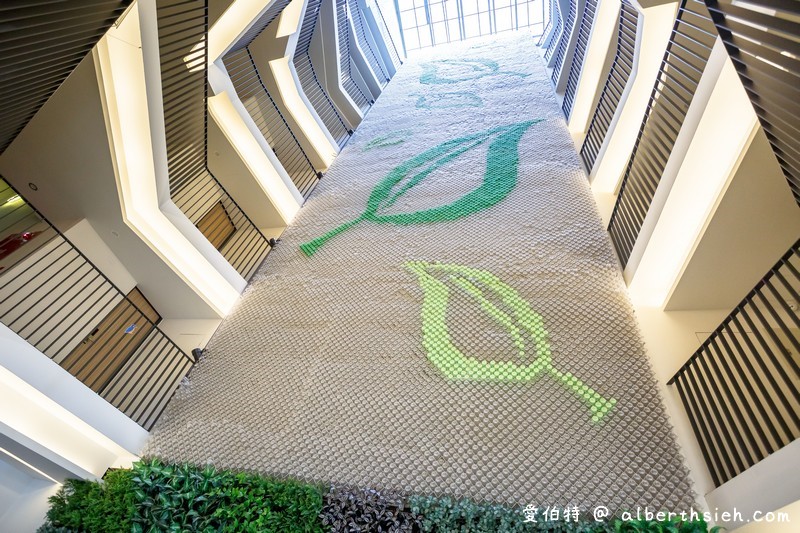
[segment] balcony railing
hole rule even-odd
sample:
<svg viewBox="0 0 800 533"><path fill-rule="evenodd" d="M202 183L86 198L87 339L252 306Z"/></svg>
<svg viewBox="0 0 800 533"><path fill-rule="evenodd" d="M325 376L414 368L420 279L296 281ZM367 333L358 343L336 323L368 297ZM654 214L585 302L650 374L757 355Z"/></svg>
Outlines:
<svg viewBox="0 0 800 533"><path fill-rule="evenodd" d="M800 240L791 248L763 278L668 382L676 387L714 481L719 486L791 442L800 437L800 321L797 314L800 302Z"/></svg>
<svg viewBox="0 0 800 533"><path fill-rule="evenodd" d="M597 7L597 0L586 0L584 8L572 61L570 65L569 73L562 105L562 109L567 117L570 116L576 93L578 83L583 66L584 59L588 44L594 20Z"/></svg>
<svg viewBox="0 0 800 533"><path fill-rule="evenodd" d="M331 135L341 148L353 133L347 126L327 93L318 78L309 51L314 33L316 29L321 4L321 0L309 0L304 17L301 23L300 31L293 61L303 91L314 109Z"/></svg>
<svg viewBox="0 0 800 533"><path fill-rule="evenodd" d="M552 83L557 83L562 65L566 59L569 43L576 19L578 6L576 0L570 0L569 8L564 23L564 29L559 40L555 61L551 75Z"/></svg>
<svg viewBox="0 0 800 533"><path fill-rule="evenodd" d="M218 250L243 278L249 279L271 250L268 240L209 170L207 158L207 27L207 4L205 0L157 0L158 32L167 156L171 197L175 204Z"/></svg>
<svg viewBox="0 0 800 533"><path fill-rule="evenodd" d="M546 61L549 61L557 48L563 31L564 31L564 25L559 3L555 0L551 1L551 13L552 23L554 26L553 35L547 45L544 56Z"/></svg>
<svg viewBox="0 0 800 533"><path fill-rule="evenodd" d="M222 59L239 98L287 173L303 196L308 196L322 175L317 172L269 91L260 73L250 48L251 44L276 20L291 0L277 0L263 13L259 19L230 49Z"/></svg>
<svg viewBox="0 0 800 533"><path fill-rule="evenodd" d="M614 115L619 105L633 68L638 20L638 13L635 7L627 0L623 0L619 16L618 36L615 57L599 100L596 107L585 139L580 152L588 173L592 169L599 154Z"/></svg>
<svg viewBox="0 0 800 533"><path fill-rule="evenodd" d="M800 6L799 2L767 0L749 0L742 2L727 0L706 0L709 11L757 114L792 190L796 201L800 204Z"/></svg>
<svg viewBox="0 0 800 533"><path fill-rule="evenodd" d="M395 43L387 24L386 20L380 7L378 0L374 1L374 6L376 9L380 20L376 21L382 38L388 49L391 60L395 69L401 65L402 61ZM397 24L400 24L399 19Z"/></svg>
<svg viewBox="0 0 800 533"><path fill-rule="evenodd" d="M717 35L704 3L700 0L683 0L660 68L636 142L625 173L608 228L614 245L623 267L627 264L686 115L708 60Z"/></svg>
<svg viewBox="0 0 800 533"><path fill-rule="evenodd" d="M355 39L359 45L366 54L368 62L379 82L382 87L391 79L378 57L377 53L373 48L368 37L364 19L364 15L361 10L358 0L345 0L347 7L347 11L352 21L355 32Z"/></svg>
<svg viewBox="0 0 800 533"><path fill-rule="evenodd" d="M347 0L336 0L336 11L338 31L339 59L341 74L341 81L344 88L355 104L364 112L369 109L373 102L371 96L367 96L355 82L352 75L352 65L350 48L353 37L351 34L348 14L349 8Z"/></svg>
<svg viewBox="0 0 800 533"><path fill-rule="evenodd" d="M182 379L195 362L161 332L157 325L160 317L136 289L126 296L66 238L4 181L0 178L0 321L5 325L146 429L150 429Z"/></svg>

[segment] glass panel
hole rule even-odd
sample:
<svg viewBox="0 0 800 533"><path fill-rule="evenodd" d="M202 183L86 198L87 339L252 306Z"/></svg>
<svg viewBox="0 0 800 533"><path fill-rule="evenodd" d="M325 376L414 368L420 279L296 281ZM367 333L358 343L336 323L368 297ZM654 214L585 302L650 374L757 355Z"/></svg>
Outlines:
<svg viewBox="0 0 800 533"><path fill-rule="evenodd" d="M0 276L55 235L55 231L37 215L33 208L4 181L0 178Z"/></svg>
<svg viewBox="0 0 800 533"><path fill-rule="evenodd" d="M428 3L430 20L426 16L424 0L398 0L398 5L401 11L401 20L407 49L411 50L459 40L510 30L523 29L535 36L539 36L544 28L544 0L494 0L490 4L490 0L432 0ZM494 27L490 25L490 11L493 11Z"/></svg>

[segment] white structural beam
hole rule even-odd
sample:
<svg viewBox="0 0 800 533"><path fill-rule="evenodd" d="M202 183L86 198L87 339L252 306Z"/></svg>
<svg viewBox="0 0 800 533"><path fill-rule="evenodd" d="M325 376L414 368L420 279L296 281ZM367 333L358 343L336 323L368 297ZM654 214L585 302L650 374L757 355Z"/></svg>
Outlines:
<svg viewBox="0 0 800 533"><path fill-rule="evenodd" d="M222 317L228 313L246 285L245 281L203 235L174 204L170 198L158 52L155 4L153 0L139 0L118 27L113 27L99 43L94 52L116 177L124 222Z"/></svg>

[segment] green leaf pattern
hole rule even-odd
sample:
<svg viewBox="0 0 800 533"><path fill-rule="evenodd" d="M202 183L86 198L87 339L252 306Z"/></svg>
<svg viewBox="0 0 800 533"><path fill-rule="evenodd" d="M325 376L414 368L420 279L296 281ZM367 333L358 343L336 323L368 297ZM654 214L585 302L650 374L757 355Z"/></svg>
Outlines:
<svg viewBox="0 0 800 533"><path fill-rule="evenodd" d="M367 202L366 210L357 218L342 225L311 241L300 245L301 250L310 257L330 239L362 221L386 224L406 225L450 221L458 219L488 208L503 200L516 185L518 165L518 145L523 134L540 119L506 126L496 127L486 131L447 141L416 156L409 159L394 169L375 186ZM436 170L468 151L490 140L483 182L480 186L449 204L410 213L380 214L380 210L391 207L400 198Z"/></svg>
<svg viewBox="0 0 800 533"><path fill-rule="evenodd" d="M448 379L455 380L506 382L529 382L543 374L552 376L583 400L589 408L593 422L599 422L611 411L616 403L616 399L606 399L571 373L559 370L553 364L548 334L541 316L533 311L517 291L489 272L454 264L437 264L422 262L410 262L405 265L407 269L416 275L424 293L422 308L422 324L423 346L431 363ZM507 331L512 339L520 361L529 361L526 365L508 361L487 361L468 356L456 347L451 340L446 320L450 291L446 282L450 282L470 296L486 314ZM503 310L487 297L487 292L496 301L502 302ZM524 332L534 341L532 347L526 344ZM435 275L444 276L444 281Z"/></svg>
<svg viewBox="0 0 800 533"><path fill-rule="evenodd" d="M420 77L420 84L430 85L451 84L479 79L487 76L502 75L514 76L523 78L529 75L524 73L500 71L499 65L495 60L476 58L474 59L444 59L421 64L423 71Z"/></svg>

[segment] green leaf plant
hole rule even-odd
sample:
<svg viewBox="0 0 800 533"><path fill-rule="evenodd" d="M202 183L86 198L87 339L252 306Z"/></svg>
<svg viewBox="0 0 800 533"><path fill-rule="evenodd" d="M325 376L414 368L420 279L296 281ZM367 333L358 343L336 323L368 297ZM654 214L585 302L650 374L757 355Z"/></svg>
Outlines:
<svg viewBox="0 0 800 533"><path fill-rule="evenodd" d="M439 264L416 261L405 263L406 268L416 275L424 293L422 308L422 324L423 344L429 360L447 379L454 380L509 382L529 382L543 375L549 375L575 394L590 408L592 422L601 422L616 405L616 399L607 399L569 372L562 371L554 366L547 332L542 317L533 311L517 291L489 272L454 264ZM510 361L496 361L480 360L466 355L454 345L451 339L446 320L451 289L449 285L470 297L491 319L507 331L513 341L519 360L528 364L520 364Z"/></svg>
<svg viewBox="0 0 800 533"><path fill-rule="evenodd" d="M409 159L394 169L375 186L367 202L366 210L357 218L343 224L319 237L300 245L301 250L309 257L330 239L362 221L368 221L384 224L406 225L452 221L491 207L505 198L516 185L518 170L518 145L523 134L533 125L542 120L538 119L505 126L496 127L486 131L447 141L416 156ZM483 181L480 186L449 204L410 213L379 214L380 210L390 208L401 197L439 168L468 151L490 140Z"/></svg>

